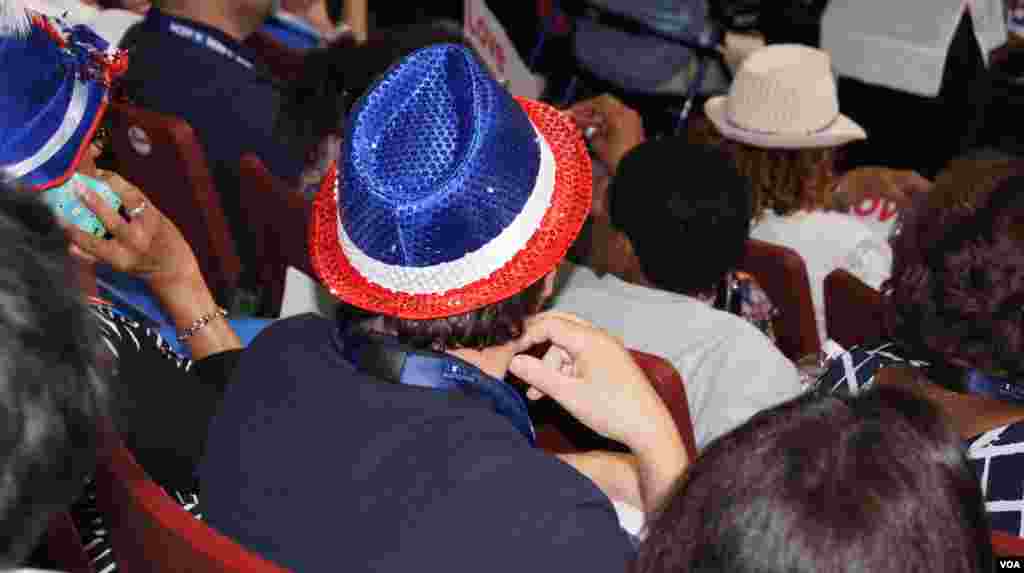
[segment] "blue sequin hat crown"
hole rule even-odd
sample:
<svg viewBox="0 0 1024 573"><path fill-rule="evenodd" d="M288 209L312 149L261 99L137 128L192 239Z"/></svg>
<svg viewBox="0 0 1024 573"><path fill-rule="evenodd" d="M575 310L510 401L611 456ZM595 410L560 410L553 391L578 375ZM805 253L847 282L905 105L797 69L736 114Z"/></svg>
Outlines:
<svg viewBox="0 0 1024 573"><path fill-rule="evenodd" d="M21 187L38 190L60 185L73 174L107 106L111 81L125 69L127 61L123 53L112 50L109 44L84 25L72 25L59 19L29 11L19 2L0 0L0 69L4 79L0 85L0 180L17 182Z"/></svg>
<svg viewBox="0 0 1024 573"><path fill-rule="evenodd" d="M353 305L380 314L415 319L436 318L460 314L516 295L552 270L564 256L590 210L591 168L585 145L577 127L567 115L543 103L513 97L492 78L473 53L463 46L444 44L421 49L393 66L356 104L349 118L337 177L328 177L316 201L311 229L311 256L317 273L334 295Z"/></svg>

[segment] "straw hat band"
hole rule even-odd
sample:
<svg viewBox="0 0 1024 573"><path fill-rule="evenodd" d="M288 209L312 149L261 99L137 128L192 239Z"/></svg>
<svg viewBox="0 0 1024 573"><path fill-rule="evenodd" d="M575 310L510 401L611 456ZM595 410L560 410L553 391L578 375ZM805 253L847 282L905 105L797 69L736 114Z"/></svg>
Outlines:
<svg viewBox="0 0 1024 573"><path fill-rule="evenodd" d="M352 266L370 282L394 292L417 295L440 294L466 286L489 276L500 268L522 250L539 227L544 216L550 207L556 179L556 162L548 143L540 133L534 128L540 153L539 171L533 189L521 211L501 233L480 248L456 260L423 267L392 265L376 259L362 251L347 234L340 211L338 215L338 239ZM401 247L396 244L391 248L396 249Z"/></svg>

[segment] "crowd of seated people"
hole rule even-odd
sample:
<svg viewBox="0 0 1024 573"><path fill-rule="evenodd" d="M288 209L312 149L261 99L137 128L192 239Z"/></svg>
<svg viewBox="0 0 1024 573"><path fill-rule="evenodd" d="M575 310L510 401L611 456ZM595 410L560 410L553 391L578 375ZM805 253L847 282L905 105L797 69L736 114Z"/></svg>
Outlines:
<svg viewBox="0 0 1024 573"><path fill-rule="evenodd" d="M768 44L737 62L730 88L696 111L703 134L647 138L641 116L609 94L563 107L512 95L457 32L442 24L414 25L357 43L329 18L328 2L173 0L100 4L29 0L0 2L3 122L0 144L1 299L3 428L0 491L0 567L72 568L49 554L44 532L55 516L70 514L93 571L114 572L124 528L109 528L94 482L109 478L100 435L112 430L153 482L190 514L252 554L292 571L431 569L506 571L566 569L596 571L989 571L995 566L992 532L1024 538L1020 506L1021 338L1024 167L1017 158L966 155L930 180L912 171L841 170L843 146L875 136L841 113L828 51L798 44ZM180 227L103 155L107 108L118 100L186 121L196 133L236 239L247 241L247 189L238 183L242 156L254 152L284 189L308 201L308 228L277 240L304 243L318 282L339 303L334 317L309 313L272 321L253 340L236 329ZM815 382L776 346L773 326L781 314L755 278L739 270L750 238L789 247L805 262L816 336L826 342L825 277L841 268L881 294L886 339L845 350L832 345ZM97 296L96 265L144 283L188 355L177 352L133 307ZM550 402L609 447L591 451L554 453L541 448L534 408ZM655 354L680 375L689 421L683 424L630 352ZM898 215L886 226L866 225L853 208L863 186L899 199ZM246 39L270 35L300 62L285 78ZM131 23L118 33L100 21ZM626 524L630 510L642 516L640 526ZM261 253L242 247L250 265Z"/></svg>

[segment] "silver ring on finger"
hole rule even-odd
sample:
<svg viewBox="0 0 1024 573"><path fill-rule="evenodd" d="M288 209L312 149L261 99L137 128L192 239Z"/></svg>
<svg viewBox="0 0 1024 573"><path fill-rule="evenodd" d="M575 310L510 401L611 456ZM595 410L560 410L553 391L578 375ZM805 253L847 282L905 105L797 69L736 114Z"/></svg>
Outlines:
<svg viewBox="0 0 1024 573"><path fill-rule="evenodd" d="M127 211L128 218L133 220L142 214L146 209L148 205L147 202L143 201L137 206Z"/></svg>

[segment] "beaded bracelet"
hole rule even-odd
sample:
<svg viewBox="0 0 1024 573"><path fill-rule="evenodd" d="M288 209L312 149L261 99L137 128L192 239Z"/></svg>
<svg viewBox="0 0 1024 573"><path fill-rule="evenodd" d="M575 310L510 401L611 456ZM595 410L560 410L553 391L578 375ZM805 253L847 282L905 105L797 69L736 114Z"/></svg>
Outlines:
<svg viewBox="0 0 1024 573"><path fill-rule="evenodd" d="M190 338L216 318L226 318L229 312L223 308L217 308L216 310L200 317L178 335L177 340L183 342Z"/></svg>

